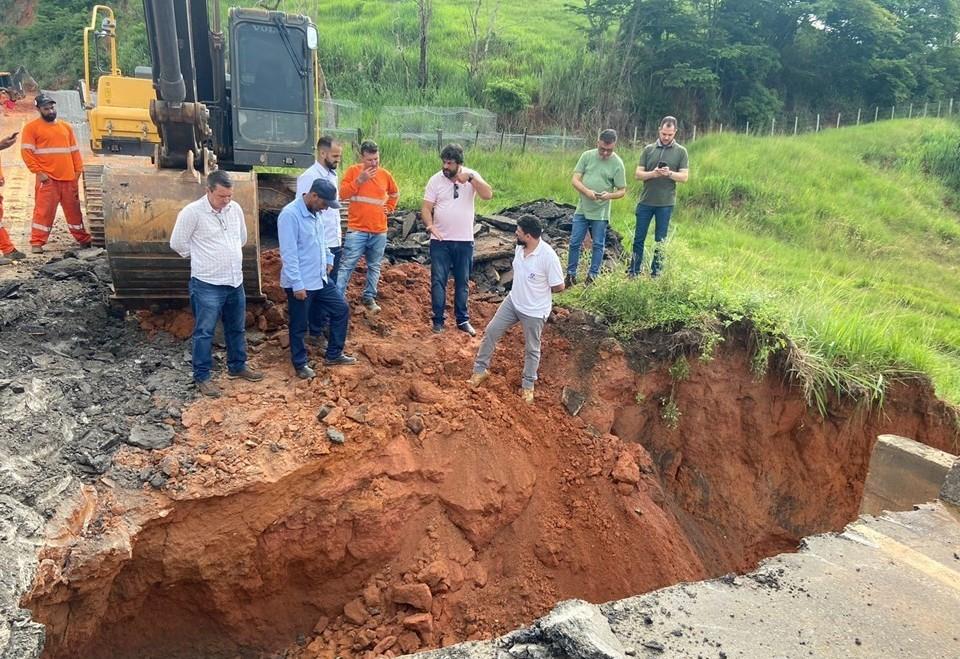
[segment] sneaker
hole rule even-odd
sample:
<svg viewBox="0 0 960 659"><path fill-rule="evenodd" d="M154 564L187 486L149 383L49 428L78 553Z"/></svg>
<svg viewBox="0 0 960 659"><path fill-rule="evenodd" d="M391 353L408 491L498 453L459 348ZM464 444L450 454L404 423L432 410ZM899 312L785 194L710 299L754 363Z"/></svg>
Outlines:
<svg viewBox="0 0 960 659"><path fill-rule="evenodd" d="M521 397L523 401L527 404L532 404L534 401L534 388L521 388Z"/></svg>
<svg viewBox="0 0 960 659"><path fill-rule="evenodd" d="M482 384L489 376L489 371L480 371L472 374L468 381L468 384L473 387L476 387Z"/></svg>
<svg viewBox="0 0 960 659"><path fill-rule="evenodd" d="M18 261L26 259L26 255L18 250L15 249L9 253L2 256L13 261Z"/></svg>
<svg viewBox="0 0 960 659"><path fill-rule="evenodd" d="M438 334L443 332L444 330L444 325L441 323L433 323L432 328L433 333L434 333Z"/></svg>
<svg viewBox="0 0 960 659"><path fill-rule="evenodd" d="M305 365L296 369L296 373L297 377L301 379L308 380L313 379L316 375L315 371L307 365Z"/></svg>
<svg viewBox="0 0 960 659"><path fill-rule="evenodd" d="M196 383L196 387L199 393L205 396L213 398L218 398L222 395L219 389L210 379L205 381Z"/></svg>
<svg viewBox="0 0 960 659"><path fill-rule="evenodd" d="M263 380L264 376L262 372L253 371L246 366L244 369L236 373L228 372L228 379L243 379L248 381L255 382Z"/></svg>
<svg viewBox="0 0 960 659"><path fill-rule="evenodd" d="M584 281L584 286L588 286L592 285L595 281L595 277L591 275L587 275L587 276Z"/></svg>
<svg viewBox="0 0 960 659"><path fill-rule="evenodd" d="M325 359L323 363L327 366L348 366L357 364L357 359L342 352L341 355L332 359Z"/></svg>
<svg viewBox="0 0 960 659"><path fill-rule="evenodd" d="M44 251L44 247L40 245L35 245L31 246L31 253L36 254L42 254Z"/></svg>
<svg viewBox="0 0 960 659"><path fill-rule="evenodd" d="M477 332L469 322L465 322L457 325L457 329L467 334L472 337L476 336Z"/></svg>
<svg viewBox="0 0 960 659"><path fill-rule="evenodd" d="M13 259L4 256L0 256L0 266L9 265L13 263Z"/></svg>
<svg viewBox="0 0 960 659"><path fill-rule="evenodd" d="M371 298L367 298L362 301L363 306L372 314L376 314L381 311L381 307L377 304L375 300Z"/></svg>
<svg viewBox="0 0 960 659"><path fill-rule="evenodd" d="M577 281L575 275L567 274L564 279L564 284L565 288L571 288L576 285Z"/></svg>

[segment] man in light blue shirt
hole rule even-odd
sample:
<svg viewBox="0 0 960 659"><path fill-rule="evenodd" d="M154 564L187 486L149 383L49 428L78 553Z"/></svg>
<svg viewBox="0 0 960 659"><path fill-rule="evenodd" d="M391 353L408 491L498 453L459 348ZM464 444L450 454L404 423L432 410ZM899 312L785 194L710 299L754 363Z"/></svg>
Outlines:
<svg viewBox="0 0 960 659"><path fill-rule="evenodd" d="M283 208L278 218L278 233L282 265L281 274L281 285L286 291L288 302L288 322L291 357L297 376L303 379L312 379L316 373L307 363L307 352L304 338L308 325L320 327L320 318L328 317L330 321L330 334L327 345L324 364L328 366L353 365L357 360L343 352L349 317L349 306L328 276L333 267L333 256L326 244L324 228L318 212L330 208L335 209L339 207L336 188L326 179L315 179L307 192Z"/></svg>

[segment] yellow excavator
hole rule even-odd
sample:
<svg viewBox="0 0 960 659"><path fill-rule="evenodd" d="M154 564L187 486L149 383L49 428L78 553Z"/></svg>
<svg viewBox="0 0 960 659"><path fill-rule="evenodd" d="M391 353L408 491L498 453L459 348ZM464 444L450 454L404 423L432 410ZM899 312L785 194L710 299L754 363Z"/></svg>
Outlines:
<svg viewBox="0 0 960 659"><path fill-rule="evenodd" d="M244 284L248 298L262 299L259 247L258 179L269 208L275 208L286 198L293 199L287 176L257 174L254 166L304 168L313 163L317 129L317 30L308 17L263 9L230 8L226 36L221 29L219 1L195 0L143 0L147 36L152 62L149 79L122 75L117 63L116 19L111 8L97 4L84 34L85 73L80 92L88 114L93 152L103 155L83 170L87 217L96 243L106 247L112 273L115 305L125 308L148 308L186 301L190 264L169 248L169 237L181 208L204 194L204 175L217 168L230 171L234 182L234 198L245 211L249 240L243 251ZM264 185L271 175L283 182Z"/></svg>

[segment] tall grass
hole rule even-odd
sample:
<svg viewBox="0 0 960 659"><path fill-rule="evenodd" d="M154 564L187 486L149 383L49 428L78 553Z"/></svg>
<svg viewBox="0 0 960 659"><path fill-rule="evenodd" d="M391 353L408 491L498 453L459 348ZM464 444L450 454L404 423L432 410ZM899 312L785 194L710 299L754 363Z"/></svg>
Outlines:
<svg viewBox="0 0 960 659"><path fill-rule="evenodd" d="M667 248L667 268L662 278L629 281L619 273L606 274L593 288L575 290L566 300L606 316L619 333L654 327L716 327L716 323L749 316L778 347L789 351L790 363L814 404L822 405L831 392L880 400L888 380L923 372L931 377L941 398L960 404L960 215L954 209L960 185L953 156L960 141L960 128L944 120L896 121L793 138L708 137L691 144L691 181L681 187ZM492 182L497 196L479 208L483 213L541 197L573 202L577 199L569 183L576 153L467 152L468 162ZM403 206L419 207L424 180L440 167L434 153L386 139L383 144L384 163L398 178ZM633 228L633 200L614 201L613 224L630 244ZM619 152L631 172L638 154L625 149ZM631 183L631 199L635 199L637 183Z"/></svg>

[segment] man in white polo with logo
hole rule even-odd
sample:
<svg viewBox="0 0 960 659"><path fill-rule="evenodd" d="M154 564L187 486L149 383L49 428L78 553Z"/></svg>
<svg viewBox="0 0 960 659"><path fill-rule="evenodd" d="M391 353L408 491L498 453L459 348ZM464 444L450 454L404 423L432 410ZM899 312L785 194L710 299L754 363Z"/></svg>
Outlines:
<svg viewBox="0 0 960 659"><path fill-rule="evenodd" d="M513 263L513 283L511 291L501 304L493 318L488 325L476 357L472 376L468 382L473 386L478 386L488 379L490 362L498 341L513 325L520 323L523 329L525 345L525 356L521 387L522 400L529 404L534 402L534 390L540 359L542 330L552 309L552 294L564 291L564 275L560 260L552 247L541 239L542 226L538 218L532 215L523 215L518 220L516 233L518 245Z"/></svg>

